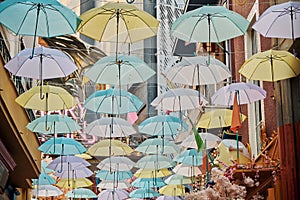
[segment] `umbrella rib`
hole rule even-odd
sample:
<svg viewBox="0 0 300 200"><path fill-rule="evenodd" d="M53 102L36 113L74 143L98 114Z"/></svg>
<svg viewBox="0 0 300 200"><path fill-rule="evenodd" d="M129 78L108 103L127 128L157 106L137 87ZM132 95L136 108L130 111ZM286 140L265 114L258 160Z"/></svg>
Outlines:
<svg viewBox="0 0 300 200"><path fill-rule="evenodd" d="M31 6L27 11L23 18L22 22L20 24L18 31L15 33L18 35L20 30L22 27L29 12L31 12L37 5L38 4L26 3L22 3L20 4L31 5Z"/></svg>

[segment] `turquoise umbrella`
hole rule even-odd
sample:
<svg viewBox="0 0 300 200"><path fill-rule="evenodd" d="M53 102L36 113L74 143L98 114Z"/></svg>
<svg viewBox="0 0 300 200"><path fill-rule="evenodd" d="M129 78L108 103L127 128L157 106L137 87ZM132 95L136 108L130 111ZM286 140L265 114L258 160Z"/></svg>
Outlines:
<svg viewBox="0 0 300 200"><path fill-rule="evenodd" d="M54 170L50 169L47 168L48 164L46 161L42 160L41 161L41 173L46 173L46 174L54 172Z"/></svg>
<svg viewBox="0 0 300 200"><path fill-rule="evenodd" d="M188 126L185 122L180 119L180 118L168 115L159 115L152 117L148 118L145 120L138 126L139 132L149 134L149 135L160 136L165 137L163 136L177 135L180 129L181 130L186 131Z"/></svg>
<svg viewBox="0 0 300 200"><path fill-rule="evenodd" d="M51 138L41 145L38 149L40 151L44 153L44 154L63 155L72 155L84 153L86 150L86 149L82 144L75 140L71 138L60 137L58 138Z"/></svg>
<svg viewBox="0 0 300 200"><path fill-rule="evenodd" d="M81 199L90 198L97 198L97 196L92 190L85 188L76 188L78 189L74 189L66 193L66 196L70 198L83 198Z"/></svg>
<svg viewBox="0 0 300 200"><path fill-rule="evenodd" d="M130 198L153 198L159 196L161 195L156 191L152 189L146 188L148 189L142 188L138 188L140 189L133 190L129 195Z"/></svg>
<svg viewBox="0 0 300 200"><path fill-rule="evenodd" d="M165 154L174 154L178 153L180 149L179 148L176 144L168 140L159 138L155 138L151 139L148 139L141 143L135 150L136 151L146 154L156 154L160 153Z"/></svg>
<svg viewBox="0 0 300 200"><path fill-rule="evenodd" d="M114 114L123 114L131 112L137 112L143 107L144 103L136 96L127 91L118 89L110 88L111 89L104 90L100 90L95 92L86 99L84 106L88 109L95 112L99 113Z"/></svg>
<svg viewBox="0 0 300 200"><path fill-rule="evenodd" d="M41 117L34 120L27 125L26 128L33 132L43 133L45 134L66 133L72 133L76 131L81 130L81 127L71 118L67 116L54 114L55 115L50 115Z"/></svg>
<svg viewBox="0 0 300 200"><path fill-rule="evenodd" d="M174 21L171 28L171 34L185 41L190 42L214 42L218 43L241 35L245 34L249 25L249 21L239 14L226 8L222 6L203 6L199 8L188 12L187 12Z"/></svg>
<svg viewBox="0 0 300 200"><path fill-rule="evenodd" d="M39 179L32 179L33 183L33 185L52 185L56 183L56 179L55 181L52 177L45 173L41 173L38 178Z"/></svg>
<svg viewBox="0 0 300 200"><path fill-rule="evenodd" d="M102 180L108 180L117 181L129 179L133 177L133 175L131 171L114 171L110 172L109 170L100 170L96 173L95 177L96 177Z"/></svg>
<svg viewBox="0 0 300 200"><path fill-rule="evenodd" d="M74 12L56 0L8 0L0 3L0 23L1 23L17 35L23 35L34 36L34 40L33 44L35 45L36 41L36 36L45 37L53 37L62 35L75 33L78 26L81 20ZM34 52L34 48L32 54L32 56Z"/></svg>
<svg viewBox="0 0 300 200"><path fill-rule="evenodd" d="M137 57L119 54L117 56L117 63L116 60L116 56L108 56L104 57L99 60L92 66L88 69L84 75L88 77L92 81L96 83L101 83L113 85L121 85L132 84L146 81L155 74L155 71L148 66L144 61Z"/></svg>
<svg viewBox="0 0 300 200"><path fill-rule="evenodd" d="M226 40L245 34L249 25L249 21L239 14L228 9L223 6L203 6L199 8L188 12L187 12L174 21L171 28L171 34L176 37L182 40L189 42L206 42L210 43L212 42L219 43ZM207 64L210 64L210 57L209 55ZM210 56L210 49L208 52Z"/></svg>
<svg viewBox="0 0 300 200"><path fill-rule="evenodd" d="M203 156L202 152L199 152L195 149L188 149L190 150L185 150L180 153L180 154L173 158L174 161L185 164L185 165L194 166L198 166L202 165L203 161Z"/></svg>
<svg viewBox="0 0 300 200"><path fill-rule="evenodd" d="M137 178L137 179L133 181L131 185L138 188L148 188L161 187L167 184L162 180L164 179L160 178Z"/></svg>

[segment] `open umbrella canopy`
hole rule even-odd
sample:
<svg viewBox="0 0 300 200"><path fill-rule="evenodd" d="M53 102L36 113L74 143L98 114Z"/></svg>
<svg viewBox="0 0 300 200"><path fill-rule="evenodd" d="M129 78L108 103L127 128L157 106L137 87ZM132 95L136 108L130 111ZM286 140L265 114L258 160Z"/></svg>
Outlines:
<svg viewBox="0 0 300 200"><path fill-rule="evenodd" d="M151 103L151 105L158 109L165 111L179 111L195 109L199 108L203 105L207 104L208 103L204 96L197 91L192 89L182 88L174 88L176 89L171 89L165 92L164 92L154 99Z"/></svg>
<svg viewBox="0 0 300 200"><path fill-rule="evenodd" d="M89 187L93 185L93 182L87 178L78 178L70 180L71 179L65 178L61 178L55 185L61 188L73 188L77 189L75 188Z"/></svg>
<svg viewBox="0 0 300 200"><path fill-rule="evenodd" d="M163 181L163 179L161 178L139 178L135 179L132 183L133 188L134 187L141 188L150 188L161 187L167 184Z"/></svg>
<svg viewBox="0 0 300 200"><path fill-rule="evenodd" d="M208 58L203 56L197 56L195 57L184 57L174 66L168 69L165 73L167 79L174 83L176 83L193 86L200 85L215 84L220 82L232 76L228 68L225 64L218 60L213 58L210 59L210 63L208 65Z"/></svg>
<svg viewBox="0 0 300 200"><path fill-rule="evenodd" d="M0 3L0 22L9 29L13 32L18 35L25 35L47 37L54 37L56 36L74 33L76 32L77 27L81 20L74 12L56 0L11 0L9 1L4 1Z"/></svg>
<svg viewBox="0 0 300 200"><path fill-rule="evenodd" d="M52 185L38 185L38 187L32 190L31 193L33 195L37 197L44 197L59 196L63 194L63 192L58 188Z"/></svg>
<svg viewBox="0 0 300 200"><path fill-rule="evenodd" d="M33 132L43 133L45 134L66 133L72 133L76 131L81 130L81 127L71 118L67 116L63 115L52 114L54 115L43 116L34 120L27 125L26 128Z"/></svg>
<svg viewBox="0 0 300 200"><path fill-rule="evenodd" d="M95 136L107 138L112 137L126 137L135 133L136 133L135 129L132 126L128 121L121 118L114 117L108 118L105 117L94 121L88 125L85 129L85 133L89 134L90 135L95 135Z"/></svg>
<svg viewBox="0 0 300 200"><path fill-rule="evenodd" d="M172 174L172 172L166 168L164 168L159 170L149 169L141 169L137 170L134 174L135 177L140 178L158 178L168 176Z"/></svg>
<svg viewBox="0 0 300 200"><path fill-rule="evenodd" d="M181 200L181 198L176 196L170 196L162 195L164 196L160 196L155 200Z"/></svg>
<svg viewBox="0 0 300 200"><path fill-rule="evenodd" d="M157 116L146 118L143 122L139 124L138 128L139 132L144 133L151 135L158 136L162 136L177 135L180 129L181 130L186 131L188 126L185 122L180 119L180 118L168 115L157 115Z"/></svg>
<svg viewBox="0 0 300 200"><path fill-rule="evenodd" d="M229 106L229 105L233 105L234 96L237 91L238 95L238 97L237 95L239 105L252 103L259 100L263 100L266 96L266 91L262 88L254 84L248 83L240 82L238 83L232 83L219 89L211 98L211 100L213 104Z"/></svg>
<svg viewBox="0 0 300 200"><path fill-rule="evenodd" d="M113 156L124 155L130 155L133 151L133 149L131 147L124 143L118 140L108 139L104 140L102 140L94 144L90 147L89 148L87 152L88 153L93 156L110 156L115 155Z"/></svg>
<svg viewBox="0 0 300 200"><path fill-rule="evenodd" d="M182 40L189 42L220 42L242 35L246 32L249 25L249 21L239 14L228 9L223 6L203 6L199 8L188 12L187 12L174 21L171 28L171 34L176 37Z"/></svg>
<svg viewBox="0 0 300 200"><path fill-rule="evenodd" d="M174 143L168 140L159 138L154 138L152 139L148 139L141 143L135 150L136 151L146 154L160 154L158 153L167 154L175 154L179 152L179 147Z"/></svg>
<svg viewBox="0 0 300 200"><path fill-rule="evenodd" d="M294 1L289 1L287 2L271 6L267 9L263 13L254 24L252 27L254 29L265 37L282 38L296 39L296 38L300 37L300 23L299 19L300 7L300 2Z"/></svg>
<svg viewBox="0 0 300 200"><path fill-rule="evenodd" d="M92 81L96 83L100 83L114 85L122 85L138 83L147 81L149 78L155 74L155 71L149 67L146 63L137 57L118 54L117 57L113 56L108 56L104 57L99 60L92 66L86 71L84 75L88 77Z"/></svg>
<svg viewBox="0 0 300 200"><path fill-rule="evenodd" d="M109 189L105 190L101 191L102 192L98 194L98 200L112 200L110 199L119 200L123 200L128 198L129 197L129 193L127 191L118 189Z"/></svg>
<svg viewBox="0 0 300 200"><path fill-rule="evenodd" d="M5 66L6 69L16 76L26 77L40 80L51 79L61 77L65 77L72 73L78 69L74 62L72 61L70 57L61 51L55 49L47 48L42 46L34 48L34 54L32 58L32 48L27 48L18 53L15 57L10 60Z"/></svg>
<svg viewBox="0 0 300 200"><path fill-rule="evenodd" d="M143 157L137 161L135 167L143 169L154 169L158 170L160 169L173 167L175 163L172 163L172 160L165 156L159 155L148 155Z"/></svg>
<svg viewBox="0 0 300 200"><path fill-rule="evenodd" d="M130 171L133 167L135 164L135 162L126 157L112 156L107 158L106 158L100 162L96 167L102 170L119 171Z"/></svg>
<svg viewBox="0 0 300 200"><path fill-rule="evenodd" d="M239 71L240 74L251 80L269 81L273 82L290 78L297 76L300 72L300 60L292 54L287 51L279 51L270 49L270 50L258 53L252 56L244 62Z"/></svg>
<svg viewBox="0 0 300 200"><path fill-rule="evenodd" d="M172 170L174 173L185 176L190 177L198 176L198 175L202 174L202 173L198 166L192 166L181 163L181 164L176 165Z"/></svg>
<svg viewBox="0 0 300 200"><path fill-rule="evenodd" d="M99 90L95 92L86 99L84 106L88 109L92 111L100 113L115 114L123 114L131 112L137 112L141 109L144 104L138 97L124 90L115 89L113 88L109 88L111 89L103 90Z"/></svg>
<svg viewBox="0 0 300 200"><path fill-rule="evenodd" d="M52 177L49 175L45 173L41 173L38 178L39 179L32 179L33 181L33 185L52 185L56 183L56 182L53 177Z"/></svg>
<svg viewBox="0 0 300 200"><path fill-rule="evenodd" d="M185 165L194 166L198 166L202 165L203 159L203 157L202 152L199 152L195 149L188 149L183 151L179 154L173 158L174 161L185 164Z"/></svg>
<svg viewBox="0 0 300 200"><path fill-rule="evenodd" d="M181 184L179 185L187 184L191 184L192 182L191 178L189 177L187 177L182 175L176 174L174 174L170 176L166 179L165 178L165 183L169 185L174 185Z"/></svg>
<svg viewBox="0 0 300 200"><path fill-rule="evenodd" d="M105 189L127 189L131 187L131 184L126 180L120 180L122 181L116 180L102 180L97 186L98 188Z"/></svg>
<svg viewBox="0 0 300 200"><path fill-rule="evenodd" d="M131 171L114 171L104 170L100 170L96 173L95 177L96 177L102 180L106 180L115 181L113 180L117 181L124 180L132 178L133 175Z"/></svg>
<svg viewBox="0 0 300 200"><path fill-rule="evenodd" d="M199 133L199 135L204 143L206 149L210 149L216 147L221 142L221 138L213 134L209 133ZM181 146L189 148L199 149L198 148L196 141L194 133L193 135L190 135L185 138L180 145Z"/></svg>
<svg viewBox="0 0 300 200"><path fill-rule="evenodd" d="M82 21L78 28L78 32L89 37L94 39L100 41L127 43L131 43L145 39L156 35L158 29L159 21L147 12L140 10L132 4L121 3L117 2L110 2L100 7L89 10L79 16L82 20Z"/></svg>
<svg viewBox="0 0 300 200"><path fill-rule="evenodd" d="M41 145L38 149L40 151L44 153L44 154L63 155L71 155L80 154L86 151L86 149L82 144L75 140L71 138L60 137L58 138L51 138Z"/></svg>
<svg viewBox="0 0 300 200"><path fill-rule="evenodd" d="M70 198L97 198L97 196L92 190L85 188L76 188L78 189L74 189L66 193L66 196Z"/></svg>
<svg viewBox="0 0 300 200"><path fill-rule="evenodd" d="M91 164L85 160L79 157L75 156L68 155L66 156L60 156L56 158L49 164L48 164L47 168L55 171L59 171L67 169L72 169L79 166L90 166Z"/></svg>
<svg viewBox="0 0 300 200"><path fill-rule="evenodd" d="M208 129L216 128L227 127L231 126L232 120L232 115L233 111L228 109L215 109L204 113L200 118L199 123L198 121L197 127ZM247 117L245 115L241 114L241 119L242 123Z"/></svg>
<svg viewBox="0 0 300 200"><path fill-rule="evenodd" d="M237 147L237 141L232 139L224 139L218 146L218 152L219 152L215 160L218 162L220 160L219 165L221 168L225 168L225 167L234 165L234 161L237 160L237 152L236 154L237 149L239 149L240 153L239 154L239 164L251 162L250 161L250 156L248 151L244 144L242 142L238 141L238 148Z"/></svg>
<svg viewBox="0 0 300 200"><path fill-rule="evenodd" d="M159 193L162 194L170 196L184 196L185 194L185 186L181 185L182 184L175 185L171 184L173 185L169 185L163 186L163 187L159 189Z"/></svg>
<svg viewBox="0 0 300 200"><path fill-rule="evenodd" d="M133 190L129 195L129 197L134 198L153 198L159 196L159 193L156 191L152 189L148 188L138 188L140 189Z"/></svg>
<svg viewBox="0 0 300 200"><path fill-rule="evenodd" d="M51 111L67 109L71 108L77 104L78 103L73 96L64 89L61 87L47 85L43 85L41 91L42 89L42 94L45 98L40 99L40 87L38 86L33 87L29 90L25 92L15 99L16 102L21 106L25 108L36 110L45 111Z"/></svg>
<svg viewBox="0 0 300 200"><path fill-rule="evenodd" d="M53 174L56 176L60 178L66 178L70 180L71 183L72 179L83 178L89 177L93 175L93 172L85 166L82 164L81 164L77 166L68 167L70 168L65 168L60 171L57 171Z"/></svg>

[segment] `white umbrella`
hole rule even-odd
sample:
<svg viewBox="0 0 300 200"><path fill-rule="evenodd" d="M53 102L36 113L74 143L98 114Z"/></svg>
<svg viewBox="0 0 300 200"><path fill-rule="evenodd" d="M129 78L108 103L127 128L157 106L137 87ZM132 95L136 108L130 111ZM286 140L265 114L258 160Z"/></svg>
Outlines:
<svg viewBox="0 0 300 200"><path fill-rule="evenodd" d="M226 65L220 61L216 59L212 58L210 60L210 64L207 64L209 58L202 56L198 56L194 57L183 57L175 66L168 69L165 74L167 79L174 83L176 83L193 86L200 85L215 84L220 82L227 78L231 77L231 74Z"/></svg>
<svg viewBox="0 0 300 200"><path fill-rule="evenodd" d="M300 2L293 1L289 1L284 3L276 5L271 6L266 10L264 12L254 24L252 27L254 29L261 34L266 37L279 38L289 38L293 40L300 37L300 21L299 17L300 9Z"/></svg>
<svg viewBox="0 0 300 200"><path fill-rule="evenodd" d="M68 76L68 75L78 69L74 62L72 61L70 57L61 51L55 49L47 48L42 46L35 48L33 58L32 55L32 48L27 48L18 53L15 57L10 60L4 67L16 76L26 77L36 79L42 80Z"/></svg>
<svg viewBox="0 0 300 200"><path fill-rule="evenodd" d="M102 180L97 186L98 188L107 189L126 189L130 187L132 186L125 180L126 181L116 181L106 180Z"/></svg>
<svg viewBox="0 0 300 200"><path fill-rule="evenodd" d="M155 169L157 170L165 168L169 168L173 166L174 166L172 160L169 158L165 156L159 155L149 155L144 157L143 157L137 161L135 167L143 169Z"/></svg>
<svg viewBox="0 0 300 200"><path fill-rule="evenodd" d="M222 105L227 105L225 106L233 105L234 96L237 91L238 93L238 97L237 95L239 105L252 103L259 100L266 98L266 91L262 88L254 84L248 83L238 82L240 83L232 83L219 89L211 98L213 104Z"/></svg>
<svg viewBox="0 0 300 200"><path fill-rule="evenodd" d="M215 147L221 142L221 138L217 136L210 133L199 133L200 136L204 143L205 143L206 149L214 148ZM184 147L192 148L197 149L198 149L197 143L196 142L195 137L194 135L190 135L184 139L180 145Z"/></svg>
<svg viewBox="0 0 300 200"><path fill-rule="evenodd" d="M120 171L130 171L136 163L126 157L111 156L111 157L106 158L100 162L96 167L102 170Z"/></svg>
<svg viewBox="0 0 300 200"><path fill-rule="evenodd" d="M177 88L175 89L171 89L161 94L152 101L151 104L153 106L157 108L155 109L160 109L166 111L180 111L187 110L196 109L208 103L204 96L197 91L192 89L181 88ZM199 99L200 96L200 101Z"/></svg>
<svg viewBox="0 0 300 200"><path fill-rule="evenodd" d="M199 167L186 165L182 164L178 164L178 165L174 167L172 171L177 174L189 177L196 176L202 174L202 173Z"/></svg>
<svg viewBox="0 0 300 200"><path fill-rule="evenodd" d="M94 121L88 125L85 129L85 133L96 136L101 137L107 138L110 137L125 137L133 134L137 132L135 130L129 122L121 118L118 118L114 117L112 118L102 118Z"/></svg>
<svg viewBox="0 0 300 200"><path fill-rule="evenodd" d="M124 190L116 189L110 190L112 189L109 189L105 190L98 194L98 200L112 200L110 199L119 200L123 200L128 198L129 197L129 193L128 192Z"/></svg>
<svg viewBox="0 0 300 200"><path fill-rule="evenodd" d="M42 197L59 196L63 194L63 193L60 189L54 186L50 185L38 185L38 187L37 188L32 190L31 193L33 195L38 197Z"/></svg>
<svg viewBox="0 0 300 200"><path fill-rule="evenodd" d="M191 184L192 182L191 178L189 177L178 174L174 174L170 176L165 180L165 183L170 185L173 184Z"/></svg>
<svg viewBox="0 0 300 200"><path fill-rule="evenodd" d="M162 195L164 196L160 196L155 200L181 200L181 198L176 196L168 196Z"/></svg>
<svg viewBox="0 0 300 200"><path fill-rule="evenodd" d="M66 193L66 197L75 198L87 199L88 198L97 198L97 196L92 190L85 188L76 188L78 189L74 189Z"/></svg>

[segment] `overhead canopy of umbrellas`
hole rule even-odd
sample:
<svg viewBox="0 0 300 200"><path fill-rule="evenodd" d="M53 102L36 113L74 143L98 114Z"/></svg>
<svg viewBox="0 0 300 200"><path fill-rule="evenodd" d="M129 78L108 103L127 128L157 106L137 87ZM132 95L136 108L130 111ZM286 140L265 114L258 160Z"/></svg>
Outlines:
<svg viewBox="0 0 300 200"><path fill-rule="evenodd" d="M5 68L13 75L38 80L40 84L21 94L15 101L24 108L45 112L45 116L35 119L26 126L28 130L42 134L49 134L50 139L45 142L37 149L44 154L57 157L48 164L43 164L42 173L34 182L36 189L32 190L32 195L44 197L58 196L63 193L59 188L70 188L65 197L75 198L121 199L129 198L150 198L167 199L171 195L173 200L185 195L185 185L194 183L196 176L204 174L200 169L205 157L208 164L208 149L216 148L220 151L217 160L224 164L229 165L237 159L242 163L248 162L250 158L244 145L238 141L222 140L216 135L208 133L197 133L193 124L194 135L189 135L179 146L172 141L179 133L188 131L188 126L184 119L191 110L201 109L209 104L227 106L233 106L236 99L238 105L249 104L266 98L266 90L254 84L241 82L228 84L218 89L209 100L199 91L203 85L217 84L231 77L229 67L219 60L210 57L210 49L207 56L182 57L176 64L165 71L165 76L170 82L183 87L171 88L157 96L150 105L164 114L149 117L135 126L122 118L125 114L141 112L145 104L139 97L123 89L129 85L146 82L157 72L140 58L133 56L121 54L118 49L119 43L134 43L155 36L159 29L159 21L148 13L130 4L115 2L109 2L100 7L94 8L83 13L79 17L71 10L55 0L7 1L0 2L0 23L17 35L34 36L33 48L27 48L21 51L6 64ZM69 92L61 87L43 84L44 80L65 77L79 69L68 55L59 50L43 46L35 47L36 37L53 37L77 32L100 42L116 42L115 54L100 59L88 68L83 75L90 80L92 84L109 84L109 89L96 91L84 99L84 108L101 116L83 128L74 120L67 116L48 113L73 108L78 102ZM239 14L221 6L203 6L180 16L172 25L171 35L187 42L219 43L245 34L250 22ZM298 76L300 72L300 61L292 54L285 51L268 50L251 56L241 67L239 73L248 79L274 82ZM252 27L264 36L293 39L300 37L299 19L293 16L299 13L299 2L289 2L270 7L264 12ZM228 109L217 109L203 114L196 126L207 129L232 126L232 110ZM97 137L97 141L88 148L74 139L72 133L81 132ZM146 134L148 139L141 141L134 150L129 144L130 136L139 132ZM77 155L84 154L102 160L96 165L99 170L94 173L89 169L90 163ZM105 190L98 194L87 188L95 184L88 178L94 175L101 181L96 187ZM143 155L136 163L127 157L135 153ZM247 117L238 112L242 123ZM131 193L121 189L136 188ZM199 142L204 144L204 152L199 146ZM139 168L133 175L132 168ZM242 154L236 159L236 151ZM56 137L57 134L64 134L63 137ZM191 89L196 85L199 90ZM72 137L64 137L70 133ZM125 144L124 139L129 139ZM175 115L169 115L171 111Z"/></svg>

